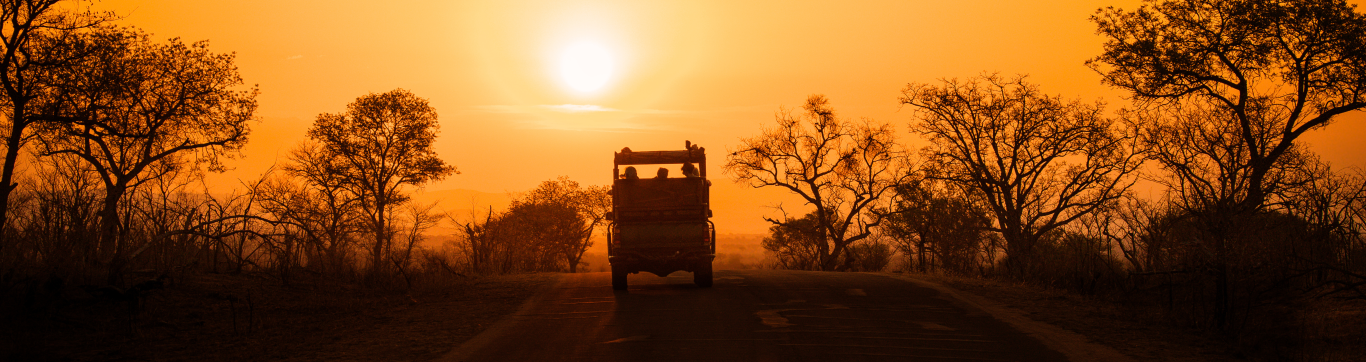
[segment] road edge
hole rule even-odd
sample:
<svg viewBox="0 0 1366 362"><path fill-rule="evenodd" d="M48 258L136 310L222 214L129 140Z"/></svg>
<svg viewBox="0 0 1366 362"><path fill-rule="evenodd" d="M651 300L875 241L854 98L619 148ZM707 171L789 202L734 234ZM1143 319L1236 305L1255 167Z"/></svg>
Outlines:
<svg viewBox="0 0 1366 362"><path fill-rule="evenodd" d="M555 274L555 281L544 286L532 296L523 301L516 311L502 317L488 328L439 357L430 361L449 362L465 362L468 358L491 342L509 333L521 321L516 317L528 314L538 302L545 299L547 295L565 280L564 274Z"/></svg>
<svg viewBox="0 0 1366 362"><path fill-rule="evenodd" d="M1137 362L1133 358L1123 354L1110 347L1091 342L1088 337L1047 323L1036 321L1022 315L1019 311L984 297L961 291L931 281L915 278L908 275L889 273L870 273L890 277L933 289L953 300L982 311L1001 321L1006 323L1045 344L1049 348L1062 353L1072 362L1106 361L1127 362Z"/></svg>

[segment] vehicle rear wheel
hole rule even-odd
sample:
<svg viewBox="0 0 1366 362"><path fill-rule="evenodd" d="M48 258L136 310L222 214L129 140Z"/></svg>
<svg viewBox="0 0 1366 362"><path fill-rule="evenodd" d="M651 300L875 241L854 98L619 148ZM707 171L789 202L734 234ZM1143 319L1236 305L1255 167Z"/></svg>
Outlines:
<svg viewBox="0 0 1366 362"><path fill-rule="evenodd" d="M694 281L697 286L705 288L713 286L713 279L712 262L700 262L695 268L694 273Z"/></svg>
<svg viewBox="0 0 1366 362"><path fill-rule="evenodd" d="M627 278L628 274L623 267L614 264L611 268L612 270L612 286L614 290L627 290Z"/></svg>

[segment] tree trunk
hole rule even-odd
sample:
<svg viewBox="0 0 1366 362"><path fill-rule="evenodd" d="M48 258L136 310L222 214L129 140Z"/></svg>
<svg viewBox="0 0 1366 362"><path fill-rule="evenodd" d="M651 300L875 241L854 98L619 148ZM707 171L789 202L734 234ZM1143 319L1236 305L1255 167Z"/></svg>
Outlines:
<svg viewBox="0 0 1366 362"><path fill-rule="evenodd" d="M818 267L823 271L831 271L835 269L836 254L830 246L830 236L826 226L828 223L828 213L822 208L817 208L817 227L819 231L819 242L817 246L820 264ZM819 196L819 194L813 191L813 194Z"/></svg>
<svg viewBox="0 0 1366 362"><path fill-rule="evenodd" d="M9 243L7 229L10 194L18 185L12 182L14 170L18 160L21 143L26 125L22 117L25 108L23 102L16 102L10 115L11 125L10 133L6 140L6 151L3 168L0 172L0 251L4 251Z"/></svg>
<svg viewBox="0 0 1366 362"><path fill-rule="evenodd" d="M377 198L375 205L374 229L375 237L375 242L372 249L372 260L371 277L376 278L380 276L383 266L383 253L386 242L385 223L386 219L384 211L385 206L380 198Z"/></svg>
<svg viewBox="0 0 1366 362"><path fill-rule="evenodd" d="M1225 262L1221 262L1216 267L1215 284L1214 321L1217 328L1223 330L1227 327L1230 314L1230 308L1231 302L1228 264Z"/></svg>
<svg viewBox="0 0 1366 362"><path fill-rule="evenodd" d="M107 283L117 286L121 284L123 268L125 263L123 250L125 246L120 238L120 222L118 212L119 201L126 191L123 185L116 184L107 186L106 195L102 209L100 213L101 221L100 227L99 248L101 259L107 261Z"/></svg>
<svg viewBox="0 0 1366 362"><path fill-rule="evenodd" d="M917 254L918 260L917 267L919 271L923 273L927 271L925 264L925 252L926 248L924 239L921 237L917 244Z"/></svg>

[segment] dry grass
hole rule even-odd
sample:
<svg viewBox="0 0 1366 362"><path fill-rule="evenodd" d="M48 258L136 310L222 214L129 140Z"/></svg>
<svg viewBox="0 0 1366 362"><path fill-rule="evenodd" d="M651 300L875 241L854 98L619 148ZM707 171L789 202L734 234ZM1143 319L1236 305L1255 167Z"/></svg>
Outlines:
<svg viewBox="0 0 1366 362"><path fill-rule="evenodd" d="M438 357L491 325L555 279L553 273L453 279L438 285L426 285L410 292L382 291L320 281L284 287L277 281L247 276L203 275L188 277L170 284L166 289L153 291L135 316L128 312L129 303L91 298L73 289L69 301L44 310L20 315L9 314L0 329L0 360L48 361L123 360L165 361L170 360L223 361L279 360L288 361L418 361Z"/></svg>

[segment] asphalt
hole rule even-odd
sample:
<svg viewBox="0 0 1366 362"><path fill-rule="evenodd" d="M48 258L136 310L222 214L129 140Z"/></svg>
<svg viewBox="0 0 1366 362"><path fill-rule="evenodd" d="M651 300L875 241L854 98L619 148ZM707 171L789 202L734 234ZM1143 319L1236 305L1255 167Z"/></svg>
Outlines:
<svg viewBox="0 0 1366 362"><path fill-rule="evenodd" d="M724 270L715 272L715 285L709 289L693 286L691 273L676 272L665 279L648 274L630 275L628 291L612 291L609 273L566 274L553 286L525 303L520 310L444 356L443 361L1066 361L1067 357L976 307L931 288L879 274L757 270Z"/></svg>

